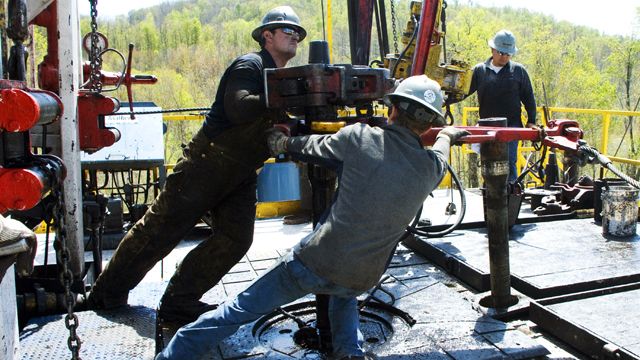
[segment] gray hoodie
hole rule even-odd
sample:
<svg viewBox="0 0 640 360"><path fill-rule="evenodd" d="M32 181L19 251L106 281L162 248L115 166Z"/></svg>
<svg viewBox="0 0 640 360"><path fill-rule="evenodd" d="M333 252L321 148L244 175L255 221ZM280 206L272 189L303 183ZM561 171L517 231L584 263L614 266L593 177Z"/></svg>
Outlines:
<svg viewBox="0 0 640 360"><path fill-rule="evenodd" d="M437 186L444 175L449 144L438 144L431 150L424 149L417 135L404 126L392 125L381 128L360 124L345 127L333 135L311 135L287 139L288 153L338 162L340 167L338 194L324 222L318 224L312 233L305 237L294 250L299 259L316 274L338 285L360 291L366 291L376 284L385 270L386 264L398 241L426 198Z"/></svg>

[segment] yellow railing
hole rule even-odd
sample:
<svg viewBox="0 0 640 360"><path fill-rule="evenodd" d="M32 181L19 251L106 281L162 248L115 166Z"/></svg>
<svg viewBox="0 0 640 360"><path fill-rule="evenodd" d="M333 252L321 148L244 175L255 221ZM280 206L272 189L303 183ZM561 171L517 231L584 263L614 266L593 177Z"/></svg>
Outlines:
<svg viewBox="0 0 640 360"><path fill-rule="evenodd" d="M613 121L631 116L636 117L640 117L640 112L610 110L588 109L569 108L559 107L549 107L548 111L551 118L555 118L554 114L565 114L586 115L592 115L601 117L600 144L589 144L597 147L599 152L603 154L615 162L640 166L640 160L608 155L610 136L609 132ZM462 113L461 125L466 126L473 125L470 121L478 118L478 107L464 107ZM195 121L202 122L205 115L166 115L162 118L167 122L172 121ZM523 154L537 151L532 146L528 146L521 143L519 148L518 167L520 172L527 164L527 160ZM461 147L462 154L466 156L474 151L466 144ZM542 123L546 124L545 114L540 107L538 111ZM171 171L176 164L165 164L167 171ZM451 180L447 178L443 181L443 185L448 186ZM613 120L612 117L618 117Z"/></svg>
<svg viewBox="0 0 640 360"><path fill-rule="evenodd" d="M169 122L174 121L197 121L201 124L204 120L205 115L178 115L173 114L169 115L163 115L163 121ZM174 162L169 164L165 164L165 167L167 174L172 171L176 164ZM166 142L165 144L165 160L166 158L167 151L166 148Z"/></svg>

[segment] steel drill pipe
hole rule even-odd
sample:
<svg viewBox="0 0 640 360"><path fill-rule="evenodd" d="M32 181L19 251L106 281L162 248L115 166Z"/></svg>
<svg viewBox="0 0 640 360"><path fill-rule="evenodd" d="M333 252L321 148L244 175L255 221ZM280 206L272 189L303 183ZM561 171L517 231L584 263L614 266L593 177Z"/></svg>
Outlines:
<svg viewBox="0 0 640 360"><path fill-rule="evenodd" d="M504 308L512 305L510 274L508 232L508 192L507 181L509 172L508 143L499 141L481 142L481 170L485 186L484 198L485 216L488 236L490 271L491 297L483 299L488 307L499 308ZM506 118L480 119L479 125L484 126L503 127L507 126Z"/></svg>
<svg viewBox="0 0 640 360"><path fill-rule="evenodd" d="M485 184L485 218L487 227L489 252L491 295L490 307L502 308L511 305L509 252L508 235L508 202L507 179L509 171L508 160L508 144L503 142L487 142L481 144L481 152L482 174Z"/></svg>

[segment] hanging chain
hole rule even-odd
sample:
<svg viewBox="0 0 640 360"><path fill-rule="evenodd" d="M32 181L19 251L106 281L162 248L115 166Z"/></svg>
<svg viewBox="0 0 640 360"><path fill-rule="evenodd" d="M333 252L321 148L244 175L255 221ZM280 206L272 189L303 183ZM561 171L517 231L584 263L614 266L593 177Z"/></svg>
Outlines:
<svg viewBox="0 0 640 360"><path fill-rule="evenodd" d="M79 353L81 345L81 341L76 332L79 325L78 317L74 313L75 297L71 290L73 279L73 274L69 268L70 255L66 240L66 233L64 217L65 208L62 189L62 184L59 180L53 188L52 195L55 200L53 211L53 215L56 232L56 237L54 243L54 248L56 251L57 263L61 268L60 277L60 281L64 288L65 303L67 310L67 314L65 317L65 325L69 331L69 336L67 342L68 347L72 355L71 359L76 360L80 360Z"/></svg>
<svg viewBox="0 0 640 360"><path fill-rule="evenodd" d="M97 0L89 0L90 4L91 28L91 44L89 57L90 63L90 90L99 94L102 90L102 83L100 77L100 70L102 66L102 61L100 54L101 49L98 47L97 18Z"/></svg>
<svg viewBox="0 0 640 360"><path fill-rule="evenodd" d="M394 0L390 0L391 13L392 29L393 35L394 53L397 54L399 53L398 44L398 39L396 21L396 16L395 5Z"/></svg>

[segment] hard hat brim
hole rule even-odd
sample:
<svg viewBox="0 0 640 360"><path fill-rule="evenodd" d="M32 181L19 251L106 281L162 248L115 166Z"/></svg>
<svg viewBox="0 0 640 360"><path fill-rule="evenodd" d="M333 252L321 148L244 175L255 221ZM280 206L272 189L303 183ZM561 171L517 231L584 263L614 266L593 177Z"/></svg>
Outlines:
<svg viewBox="0 0 640 360"><path fill-rule="evenodd" d="M511 55L515 55L516 52L517 54L518 49L515 45L513 48L508 48L500 47L496 46L494 40L492 39L491 38L488 42L489 47L490 47L500 52L507 53Z"/></svg>
<svg viewBox="0 0 640 360"><path fill-rule="evenodd" d="M306 30L302 27L294 22L288 21L274 21L267 24L264 24L257 27L252 31L252 37L255 41L260 42L262 32L266 30L270 30L282 27L291 27L295 29L300 34L298 42L300 42L306 38L307 34Z"/></svg>
<svg viewBox="0 0 640 360"><path fill-rule="evenodd" d="M410 95L398 93L391 93L384 96L383 98L383 102L389 106L393 105L394 101L403 100L408 100L419 104L428 108L437 114L436 120L432 121L434 126L442 126L446 123L444 117L442 114L442 109L437 109L432 105L416 97Z"/></svg>

